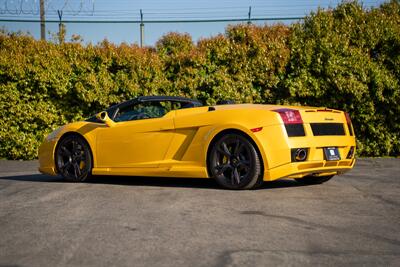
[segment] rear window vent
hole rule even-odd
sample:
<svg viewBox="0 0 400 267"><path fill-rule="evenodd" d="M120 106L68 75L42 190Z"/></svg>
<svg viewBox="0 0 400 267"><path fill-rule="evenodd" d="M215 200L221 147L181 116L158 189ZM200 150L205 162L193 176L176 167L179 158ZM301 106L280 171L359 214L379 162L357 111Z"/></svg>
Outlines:
<svg viewBox="0 0 400 267"><path fill-rule="evenodd" d="M334 136L341 135L345 135L345 132L344 127L342 123L310 123L313 133L314 136L328 136L332 135Z"/></svg>

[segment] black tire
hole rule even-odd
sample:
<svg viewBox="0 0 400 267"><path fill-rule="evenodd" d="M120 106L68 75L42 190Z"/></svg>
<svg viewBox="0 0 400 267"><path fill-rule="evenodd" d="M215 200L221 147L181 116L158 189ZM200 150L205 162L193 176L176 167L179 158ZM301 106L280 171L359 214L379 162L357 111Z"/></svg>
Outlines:
<svg viewBox="0 0 400 267"><path fill-rule="evenodd" d="M309 185L316 184L321 184L326 182L331 179L334 175L331 175L327 176L306 176L302 178L296 178L295 180L300 183Z"/></svg>
<svg viewBox="0 0 400 267"><path fill-rule="evenodd" d="M55 155L56 167L58 172L65 180L73 182L82 182L90 176L92 168L92 156L90 148L88 144L84 138L78 135L69 135L63 138L62 138L57 147Z"/></svg>
<svg viewBox="0 0 400 267"><path fill-rule="evenodd" d="M210 176L216 180L222 187L229 189L251 189L261 184L263 178L260 158L254 145L244 135L233 133L229 133L224 135L214 142L212 144L211 150L209 154L208 164Z"/></svg>

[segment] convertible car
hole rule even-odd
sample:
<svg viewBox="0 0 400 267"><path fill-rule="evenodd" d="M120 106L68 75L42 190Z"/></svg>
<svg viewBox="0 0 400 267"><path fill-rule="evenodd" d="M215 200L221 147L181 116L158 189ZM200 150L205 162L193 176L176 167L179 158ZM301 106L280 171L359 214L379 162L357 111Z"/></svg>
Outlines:
<svg viewBox="0 0 400 267"><path fill-rule="evenodd" d="M59 174L67 180L77 182L84 181L89 175L110 175L213 178L223 187L231 189L249 189L258 187L265 181L270 181L282 178L292 178L304 184L316 184L326 182L335 175L341 174L351 169L355 163L355 136L349 115L342 111L325 108L252 104L234 104L228 103L212 106L204 106L198 101L180 97L148 96L134 99L113 106L84 121L71 123L59 128L47 136L39 150L40 172L54 176Z"/></svg>

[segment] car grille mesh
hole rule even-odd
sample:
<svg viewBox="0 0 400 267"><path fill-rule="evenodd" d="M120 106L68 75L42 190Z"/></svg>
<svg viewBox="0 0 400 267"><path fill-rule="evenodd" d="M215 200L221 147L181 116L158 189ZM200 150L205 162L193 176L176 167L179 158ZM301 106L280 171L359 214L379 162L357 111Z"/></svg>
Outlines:
<svg viewBox="0 0 400 267"><path fill-rule="evenodd" d="M341 135L345 135L345 132L344 127L342 123L310 123L312 130L314 136L318 136Z"/></svg>

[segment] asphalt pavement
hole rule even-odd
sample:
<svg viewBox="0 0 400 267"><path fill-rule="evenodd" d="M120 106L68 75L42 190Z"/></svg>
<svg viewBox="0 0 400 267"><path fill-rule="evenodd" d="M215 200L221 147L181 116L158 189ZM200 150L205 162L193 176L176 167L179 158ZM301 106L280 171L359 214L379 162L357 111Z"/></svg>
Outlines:
<svg viewBox="0 0 400 267"><path fill-rule="evenodd" d="M22 162L0 160L0 266L211 266L387 266L400 266L400 159L389 158L385 159L359 159L353 170L322 185L303 186L292 180L283 180L266 183L260 190L246 191L233 191L221 189L214 181L207 179L186 179L127 177L94 177L86 183L67 183L58 178L37 173L37 161Z"/></svg>

